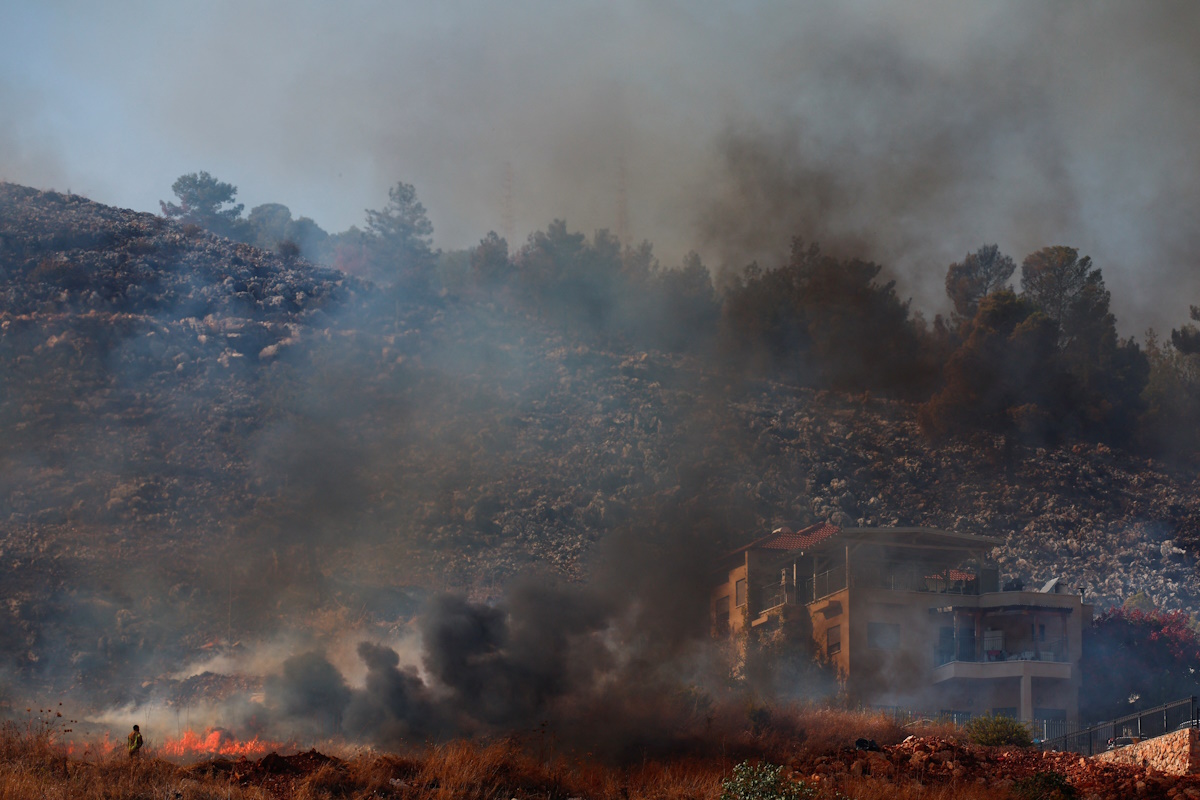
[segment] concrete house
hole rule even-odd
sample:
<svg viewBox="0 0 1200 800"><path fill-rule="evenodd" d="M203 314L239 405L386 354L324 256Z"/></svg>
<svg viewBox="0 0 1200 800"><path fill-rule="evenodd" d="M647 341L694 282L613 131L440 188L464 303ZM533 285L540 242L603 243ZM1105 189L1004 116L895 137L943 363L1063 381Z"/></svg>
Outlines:
<svg viewBox="0 0 1200 800"><path fill-rule="evenodd" d="M960 715L1003 714L1022 720L1077 721L1083 631L1091 624L1092 608L1054 579L1033 591L1017 585L1000 586L998 569L989 558L999 539L922 527L846 528L820 524L796 532L784 527L725 556L717 566L711 603L714 634L744 641L744 636L811 636L818 653L836 667L850 697L862 703Z"/></svg>

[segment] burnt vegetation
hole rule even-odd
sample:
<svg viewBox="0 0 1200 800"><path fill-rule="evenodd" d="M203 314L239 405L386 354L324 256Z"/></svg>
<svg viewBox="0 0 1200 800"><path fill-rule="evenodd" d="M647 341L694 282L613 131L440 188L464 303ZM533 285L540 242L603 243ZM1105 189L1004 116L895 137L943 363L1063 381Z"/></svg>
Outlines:
<svg viewBox="0 0 1200 800"><path fill-rule="evenodd" d="M1007 285L1019 268L994 246L982 247L946 272L954 315L929 322L896 292L884 265L828 253L797 238L785 264L713 271L694 254L664 268L647 241L633 246L602 230L587 237L558 219L517 245L491 232L469 251L438 251L414 187L400 183L362 227L331 235L277 203L241 212L233 187L202 173L181 178L161 217L101 206L79 197L0 184L0 403L6 605L0 625L5 680L79 691L103 704L170 698L187 687L164 675L211 643L290 630L302 644L265 693L279 719L333 733L350 724L383 743L446 732L566 721L583 706L618 743L631 720L654 738L658 730L629 708L670 720L645 694L677 698L658 671L705 637L706 558L775 524L934 525L1008 537L999 558L1006 575L1033 581L1061 573L1110 605L1144 590L1161 606L1195 608L1194 555L1200 536L1200 504L1179 471L1197 453L1196 331L1191 325L1142 345L1119 338L1101 272L1071 247L1046 247L1022 260L1019 292ZM320 637L346 628L396 632L423 606L437 610L450 639L429 657L441 704L389 647L360 648L368 688L352 691L321 650ZM617 668L587 648L622 624L641 659ZM550 579L496 601L514 575L534 569L573 582L565 589ZM802 656L783 659L797 675L817 674ZM769 693L788 682L769 669L758 679ZM469 601L433 600L442 588L473 594ZM506 696L483 698L482 685L503 684Z"/></svg>

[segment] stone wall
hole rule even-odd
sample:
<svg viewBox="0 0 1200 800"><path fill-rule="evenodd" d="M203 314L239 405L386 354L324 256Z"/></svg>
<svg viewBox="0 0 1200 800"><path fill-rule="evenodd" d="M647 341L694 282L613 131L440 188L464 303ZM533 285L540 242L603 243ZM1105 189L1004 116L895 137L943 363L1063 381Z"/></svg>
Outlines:
<svg viewBox="0 0 1200 800"><path fill-rule="evenodd" d="M1200 729L1190 728L1154 738L1129 746L1095 755L1096 759L1110 763L1149 767L1171 775L1185 775L1200 774Z"/></svg>

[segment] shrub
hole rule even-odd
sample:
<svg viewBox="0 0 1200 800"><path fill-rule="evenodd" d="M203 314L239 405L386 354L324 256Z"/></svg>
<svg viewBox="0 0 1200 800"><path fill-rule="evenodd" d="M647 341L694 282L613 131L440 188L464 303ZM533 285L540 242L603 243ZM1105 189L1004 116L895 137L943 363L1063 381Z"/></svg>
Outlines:
<svg viewBox="0 0 1200 800"><path fill-rule="evenodd" d="M810 800L817 797L817 790L802 781L792 781L782 775L783 767L766 763L755 765L743 761L734 768L732 776L723 782L720 800Z"/></svg>
<svg viewBox="0 0 1200 800"><path fill-rule="evenodd" d="M1075 797L1075 790L1068 782L1065 776L1056 772L1038 772L1033 775L1019 780L1014 783L1012 790L1012 796L1018 800L1066 800Z"/></svg>
<svg viewBox="0 0 1200 800"><path fill-rule="evenodd" d="M984 715L973 719L965 725L965 730L970 739L977 744L988 746L996 746L1013 745L1023 747L1032 746L1032 737L1029 729L1025 724L1006 716Z"/></svg>

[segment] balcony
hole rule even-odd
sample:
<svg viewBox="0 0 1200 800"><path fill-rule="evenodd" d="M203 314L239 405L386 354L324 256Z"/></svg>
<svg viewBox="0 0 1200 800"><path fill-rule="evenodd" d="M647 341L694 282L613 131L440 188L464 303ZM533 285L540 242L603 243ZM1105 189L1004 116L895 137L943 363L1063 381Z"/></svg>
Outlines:
<svg viewBox="0 0 1200 800"><path fill-rule="evenodd" d="M840 566L806 579L802 602L810 603L839 592L846 588L846 570L844 566Z"/></svg>
<svg viewBox="0 0 1200 800"><path fill-rule="evenodd" d="M936 684L944 681L957 679L974 680L989 680L1027 677L1056 680L1071 680L1073 667L1071 663L1058 661L1016 660L985 662L952 661L936 666L933 671L932 682Z"/></svg>
<svg viewBox="0 0 1200 800"><path fill-rule="evenodd" d="M863 588L882 589L894 591L923 592L960 595L978 595L978 581L975 575L964 571L918 564L897 564L867 561L855 563L853 570L853 586Z"/></svg>
<svg viewBox="0 0 1200 800"><path fill-rule="evenodd" d="M1013 650L976 650L973 638L958 641L957 654L953 643L942 643L934 648L933 656L934 670L933 679L935 683L952 679L990 679L1027 676L1054 679L1070 679L1071 669L1065 639L1043 642L1026 641L1013 643Z"/></svg>

